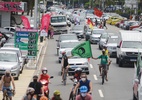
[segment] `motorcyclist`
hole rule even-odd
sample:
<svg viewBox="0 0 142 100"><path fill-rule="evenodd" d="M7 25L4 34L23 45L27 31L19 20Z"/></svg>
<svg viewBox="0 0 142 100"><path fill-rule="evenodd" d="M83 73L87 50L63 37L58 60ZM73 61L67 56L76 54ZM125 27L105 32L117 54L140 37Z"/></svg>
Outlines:
<svg viewBox="0 0 142 100"><path fill-rule="evenodd" d="M34 94L35 90L36 89L29 87L26 92L26 94L23 98L22 100L37 100L35 96L34 98Z"/></svg>
<svg viewBox="0 0 142 100"><path fill-rule="evenodd" d="M53 96L51 100L62 100L62 98L60 96L61 94L59 90L55 90L53 94Z"/></svg>
<svg viewBox="0 0 142 100"><path fill-rule="evenodd" d="M69 78L73 81L73 79L77 79L78 83L81 78L82 69L80 68L76 68L75 71L74 77L73 78Z"/></svg>
<svg viewBox="0 0 142 100"><path fill-rule="evenodd" d="M45 67L43 68L42 69L42 73L39 77L38 81L45 80L47 80L47 82L50 82L50 77L47 73L48 71L46 67Z"/></svg>

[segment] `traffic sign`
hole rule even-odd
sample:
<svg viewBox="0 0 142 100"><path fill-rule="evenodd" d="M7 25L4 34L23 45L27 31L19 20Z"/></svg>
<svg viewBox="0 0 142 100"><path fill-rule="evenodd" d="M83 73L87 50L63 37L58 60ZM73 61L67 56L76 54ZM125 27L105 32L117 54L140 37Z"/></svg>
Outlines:
<svg viewBox="0 0 142 100"><path fill-rule="evenodd" d="M23 51L23 50L27 51L27 54L28 58L35 58L37 55L37 48L38 36L38 32L37 34L38 30L33 30L35 29L31 30L33 29L16 29L15 38L15 47L17 47L21 50Z"/></svg>

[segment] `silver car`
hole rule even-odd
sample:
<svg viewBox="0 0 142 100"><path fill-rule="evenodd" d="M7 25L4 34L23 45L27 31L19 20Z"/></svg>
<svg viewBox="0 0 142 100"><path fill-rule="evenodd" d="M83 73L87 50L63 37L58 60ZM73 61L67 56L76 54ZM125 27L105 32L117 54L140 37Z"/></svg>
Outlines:
<svg viewBox="0 0 142 100"><path fill-rule="evenodd" d="M93 29L93 30L90 36L90 42L94 44L97 44L99 42L101 34L102 34L106 33L104 29Z"/></svg>
<svg viewBox="0 0 142 100"><path fill-rule="evenodd" d="M66 51L66 55L69 56L71 56L71 50L75 47L81 43L82 42L77 41L79 42L62 42L60 43L60 47L58 51L59 57L58 55L58 60L60 64L61 62L62 56L62 52L65 51Z"/></svg>
<svg viewBox="0 0 142 100"><path fill-rule="evenodd" d="M19 48L11 47L2 47L0 50L1 51L9 51L16 52L17 53L21 64L20 73L22 73L26 60L25 57L22 56L22 53L20 49Z"/></svg>
<svg viewBox="0 0 142 100"><path fill-rule="evenodd" d="M117 49L116 51L117 46L118 36L110 36L110 37L107 42L106 45L110 54L110 57L116 57L116 55Z"/></svg>
<svg viewBox="0 0 142 100"><path fill-rule="evenodd" d="M4 75L6 70L10 70L11 71L11 75L17 80L19 79L21 64L17 53L16 52L8 51L0 51L0 76L1 78L3 74Z"/></svg>
<svg viewBox="0 0 142 100"><path fill-rule="evenodd" d="M78 68L82 68L82 70L88 74L89 74L89 63L87 58L73 57L68 59L69 65L68 74L70 75L74 74L75 69Z"/></svg>

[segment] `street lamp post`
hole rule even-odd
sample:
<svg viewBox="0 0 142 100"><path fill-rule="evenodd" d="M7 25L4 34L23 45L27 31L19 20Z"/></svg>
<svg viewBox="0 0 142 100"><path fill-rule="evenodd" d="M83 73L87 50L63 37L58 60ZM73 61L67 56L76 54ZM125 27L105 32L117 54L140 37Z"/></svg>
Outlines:
<svg viewBox="0 0 142 100"><path fill-rule="evenodd" d="M37 28L37 10L38 0L35 0L34 11L34 28Z"/></svg>

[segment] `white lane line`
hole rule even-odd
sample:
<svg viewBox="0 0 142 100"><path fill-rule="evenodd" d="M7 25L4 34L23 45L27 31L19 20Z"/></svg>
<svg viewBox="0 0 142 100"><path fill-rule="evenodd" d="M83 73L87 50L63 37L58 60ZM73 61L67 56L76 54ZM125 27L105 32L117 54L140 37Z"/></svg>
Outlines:
<svg viewBox="0 0 142 100"><path fill-rule="evenodd" d="M90 64L90 68L93 68L93 66L94 65Z"/></svg>
<svg viewBox="0 0 142 100"><path fill-rule="evenodd" d="M98 91L100 95L100 97L102 97L103 99L104 96L102 92L102 90L98 90Z"/></svg>
<svg viewBox="0 0 142 100"><path fill-rule="evenodd" d="M95 80L98 80L96 75L93 75Z"/></svg>

